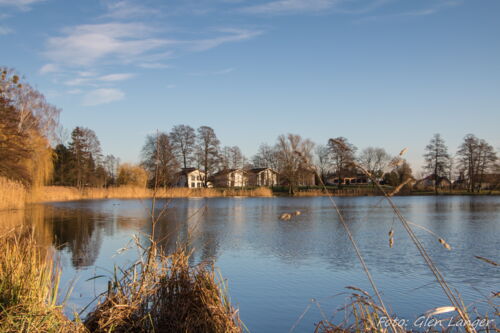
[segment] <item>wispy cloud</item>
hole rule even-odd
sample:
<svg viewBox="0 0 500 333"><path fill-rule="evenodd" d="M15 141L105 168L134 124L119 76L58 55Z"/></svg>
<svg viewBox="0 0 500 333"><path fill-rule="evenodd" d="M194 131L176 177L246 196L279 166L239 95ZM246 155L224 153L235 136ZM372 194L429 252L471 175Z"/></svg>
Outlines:
<svg viewBox="0 0 500 333"><path fill-rule="evenodd" d="M25 10L29 10L31 5L41 2L46 0L0 0L0 6L6 6L17 7L18 9Z"/></svg>
<svg viewBox="0 0 500 333"><path fill-rule="evenodd" d="M120 1L106 1L106 5L108 12L102 17L107 17L115 19L124 19L141 17L155 15L157 15L161 12L157 9L146 7L142 5L131 1L122 0Z"/></svg>
<svg viewBox="0 0 500 333"><path fill-rule="evenodd" d="M178 87L174 84L169 84L165 87L168 89L172 89Z"/></svg>
<svg viewBox="0 0 500 333"><path fill-rule="evenodd" d="M158 68L157 64L162 59L171 58L173 52L188 51L195 52L204 51L228 43L242 41L260 35L262 31L242 29L228 28L214 30L211 37L190 40L160 37L156 37L159 32L143 23L112 23L81 25L63 29L62 36L48 38L45 55L51 62L70 66L85 67L104 62L127 64L137 64L145 67L152 63Z"/></svg>
<svg viewBox="0 0 500 333"><path fill-rule="evenodd" d="M260 30L251 30L231 28L226 28L217 30L222 35L216 37L197 40L189 41L185 42L189 47L193 51L203 51L214 48L226 43L244 41L255 37L260 35L264 32Z"/></svg>
<svg viewBox="0 0 500 333"><path fill-rule="evenodd" d="M223 75L228 74L234 71L236 69L234 68L226 68L224 69L212 71L206 71L189 73L188 75L193 76L200 76L219 75Z"/></svg>
<svg viewBox="0 0 500 333"><path fill-rule="evenodd" d="M47 42L45 54L48 58L55 62L60 62L67 65L80 66L88 66L93 64L108 57L123 63L130 62L151 51L157 50L170 44L169 40L151 37L152 29L141 23L108 23L104 24L82 25L64 29L63 36L50 38Z"/></svg>
<svg viewBox="0 0 500 333"><path fill-rule="evenodd" d="M382 15L373 15L360 18L355 21L357 23L385 20L388 19L394 19L404 17L413 17L433 15L438 13L445 9L461 5L464 1L456 0L452 0L450 1L442 1L435 3L428 7L405 11Z"/></svg>
<svg viewBox="0 0 500 333"><path fill-rule="evenodd" d="M149 62L151 63L146 62L144 63L139 64L139 67L147 69L162 69L171 67L171 66L166 64L154 62Z"/></svg>
<svg viewBox="0 0 500 333"><path fill-rule="evenodd" d="M99 76L94 72L79 72L77 77L64 81L64 84L68 86L91 86L98 87L102 83L108 83L122 81L129 79L135 76L135 74L129 73L116 73Z"/></svg>
<svg viewBox="0 0 500 333"><path fill-rule="evenodd" d="M58 66L54 64L50 63L48 63L41 67L39 71L40 74L45 74L52 73L56 72L60 70Z"/></svg>
<svg viewBox="0 0 500 333"><path fill-rule="evenodd" d="M9 28L0 26L0 36L3 35L5 35L13 33L13 30Z"/></svg>
<svg viewBox="0 0 500 333"><path fill-rule="evenodd" d="M83 106L94 106L103 104L107 104L112 102L121 100L125 97L125 93L118 89L110 88L104 88L100 89L97 89L90 92L85 95L83 99Z"/></svg>
<svg viewBox="0 0 500 333"><path fill-rule="evenodd" d="M260 4L243 7L239 9L240 12L252 14L266 14L270 15L281 14L290 14L306 12L316 12L328 9L341 2L343 0L277 0Z"/></svg>
<svg viewBox="0 0 500 333"><path fill-rule="evenodd" d="M100 81L109 82L121 81L129 79L135 76L133 75L135 74L127 73L117 73L115 74L111 74L103 76L102 76L98 78Z"/></svg>

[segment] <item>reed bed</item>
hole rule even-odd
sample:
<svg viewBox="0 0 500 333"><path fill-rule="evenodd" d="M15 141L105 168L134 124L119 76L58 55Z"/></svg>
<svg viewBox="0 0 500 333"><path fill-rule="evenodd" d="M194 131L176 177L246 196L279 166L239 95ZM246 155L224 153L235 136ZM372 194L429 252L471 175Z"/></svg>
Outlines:
<svg viewBox="0 0 500 333"><path fill-rule="evenodd" d="M33 198L33 202L46 202L65 201L95 199L133 199L152 198L154 194L152 190L145 188L127 186L103 188L85 188L81 190L73 187L51 186L47 186L41 188ZM268 188L259 187L253 189L209 188L192 189L186 188L178 188L158 189L156 192L156 198L178 198L201 197L231 197L235 196L256 197L272 197L272 191Z"/></svg>
<svg viewBox="0 0 500 333"><path fill-rule="evenodd" d="M27 197L27 193L25 187L21 184L17 182L7 179L3 177L0 177L0 211L5 210L24 209Z"/></svg>
<svg viewBox="0 0 500 333"><path fill-rule="evenodd" d="M231 306L222 280L217 279L213 267L201 264L195 267L189 266L189 254L181 248L169 255L162 255L155 246L146 250L140 261L127 270L122 272L122 278L116 278L109 282L109 290L95 310L89 314L84 324L90 332L203 332L211 333L217 332L234 333L243 332L243 325L238 316L238 312ZM153 255L148 259L148 251L154 251Z"/></svg>
<svg viewBox="0 0 500 333"><path fill-rule="evenodd" d="M0 332L83 332L83 326L66 318L62 311L62 305L58 305L60 271L54 264L51 256L46 249L37 246L31 232L12 232L0 237L0 251L2 255L0 262Z"/></svg>
<svg viewBox="0 0 500 333"><path fill-rule="evenodd" d="M190 253L180 247L171 255L164 255L155 242L151 241L151 246L144 248L136 243L142 254L137 262L128 269L115 268L115 275L109 282L108 292L103 293L100 302L84 321L68 319L62 312L64 301L59 303L59 284L61 272L57 267L50 252L36 243L33 230L18 229L0 235L0 250L2 254L0 258L0 332L180 332L237 333L244 331L244 326L240 320L237 311L231 306L222 277L218 277L212 265L204 264L193 266L189 264Z"/></svg>

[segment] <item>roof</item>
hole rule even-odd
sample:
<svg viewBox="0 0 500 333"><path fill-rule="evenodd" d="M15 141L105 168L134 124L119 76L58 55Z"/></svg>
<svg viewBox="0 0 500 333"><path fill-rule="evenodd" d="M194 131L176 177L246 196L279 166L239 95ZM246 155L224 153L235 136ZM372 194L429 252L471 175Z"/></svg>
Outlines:
<svg viewBox="0 0 500 333"><path fill-rule="evenodd" d="M248 171L248 172L255 173L259 173L266 170L270 170L272 172L277 173L276 171L270 168L253 168L249 170Z"/></svg>
<svg viewBox="0 0 500 333"><path fill-rule="evenodd" d="M240 169L226 169L221 171L220 171L213 175L214 177L216 176L220 176L228 174L236 171L240 171L244 173L248 172L247 171Z"/></svg>
<svg viewBox="0 0 500 333"><path fill-rule="evenodd" d="M186 175L195 171L200 171L198 172L203 173L202 171L196 168L182 168L180 172L178 174L182 175Z"/></svg>

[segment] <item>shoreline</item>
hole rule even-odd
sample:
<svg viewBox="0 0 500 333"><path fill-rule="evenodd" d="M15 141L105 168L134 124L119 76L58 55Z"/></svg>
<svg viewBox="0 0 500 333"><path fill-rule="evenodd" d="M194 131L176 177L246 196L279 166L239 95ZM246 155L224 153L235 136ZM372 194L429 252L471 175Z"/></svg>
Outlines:
<svg viewBox="0 0 500 333"><path fill-rule="evenodd" d="M15 183L2 183L0 187L0 211L24 209L26 204L90 200L113 199L148 199L154 196L153 190L145 188L128 186L101 188L85 188L80 190L75 187L53 186L45 186L29 190ZM331 187L326 190L315 188L300 188L291 196L285 187L270 188L266 187L258 187L256 188L198 188L194 189L184 188L158 189L155 197L164 199L181 198L211 198L232 197L236 198L261 197L319 197L324 196L345 197L383 196L377 188L365 188L345 187L340 189ZM432 191L402 191L394 196L500 196L500 191L490 191L478 193L471 193L460 190L453 191L443 191L436 194Z"/></svg>

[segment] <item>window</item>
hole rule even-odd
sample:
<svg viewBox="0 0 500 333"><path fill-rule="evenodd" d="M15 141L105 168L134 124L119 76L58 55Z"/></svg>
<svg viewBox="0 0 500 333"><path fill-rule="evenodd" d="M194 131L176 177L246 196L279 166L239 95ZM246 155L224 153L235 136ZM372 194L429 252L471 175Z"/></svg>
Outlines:
<svg viewBox="0 0 500 333"><path fill-rule="evenodd" d="M201 189L201 182L199 182L197 184L199 189L200 187Z"/></svg>
<svg viewBox="0 0 500 333"><path fill-rule="evenodd" d="M191 177L192 182L193 181L197 179L196 178L193 174Z"/></svg>
<svg viewBox="0 0 500 333"><path fill-rule="evenodd" d="M196 187L194 182L192 183L191 184L191 188L192 188Z"/></svg>

